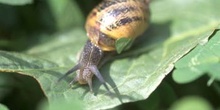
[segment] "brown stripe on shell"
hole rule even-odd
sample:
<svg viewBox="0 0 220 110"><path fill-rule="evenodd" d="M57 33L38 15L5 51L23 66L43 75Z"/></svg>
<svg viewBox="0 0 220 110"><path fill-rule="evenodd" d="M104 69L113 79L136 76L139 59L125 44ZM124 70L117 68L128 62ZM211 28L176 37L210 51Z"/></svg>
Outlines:
<svg viewBox="0 0 220 110"><path fill-rule="evenodd" d="M102 11L100 16L98 17L101 19L97 20L97 21L104 25L106 25L107 26L105 26L106 30L111 31L114 29L118 29L117 28L126 24L128 24L127 22L139 21L140 17L142 21L146 21L146 17L141 15L141 13L147 13L147 11L145 7L144 6L145 3L143 2L146 0L126 0L124 1L127 1L122 3L124 0L118 0L116 1L118 2L122 2L120 3L116 5L109 5L109 7ZM119 19L111 24L109 24L109 25L104 22L107 22L102 20L109 16ZM139 17L129 18L124 18L127 17L132 17L132 15L140 16ZM137 7L137 4L140 4L140 7ZM110 2L109 0L108 2Z"/></svg>
<svg viewBox="0 0 220 110"><path fill-rule="evenodd" d="M123 15L131 11L137 10L137 8L133 6L125 6L127 7L123 7L119 8L121 7L111 10L110 12L107 12L113 15L112 16L116 17L121 14L123 14Z"/></svg>
<svg viewBox="0 0 220 110"><path fill-rule="evenodd" d="M136 22L144 20L142 17L138 16L134 16L132 17L126 17L119 20L114 24L110 25L109 28L111 28L107 30L110 30L111 32L111 30L119 28L121 26L123 26L132 22Z"/></svg>
<svg viewBox="0 0 220 110"><path fill-rule="evenodd" d="M123 3L126 2L124 3L129 2L134 2L138 3L142 2L144 4L148 3L145 1L149 1L147 0L102 0L104 1L95 8L99 11L97 12L99 12L103 11L111 6L116 5L120 6L120 3Z"/></svg>
<svg viewBox="0 0 220 110"><path fill-rule="evenodd" d="M127 0L106 0L98 6L97 9L99 12L113 5L120 5L117 3L127 2Z"/></svg>
<svg viewBox="0 0 220 110"><path fill-rule="evenodd" d="M125 14L133 11L137 11L139 9L133 6L126 6L124 7L119 8L115 8L112 10L107 11L109 12L104 12L108 14L108 16L111 16L116 18L116 17L125 15ZM103 17L101 17L100 20L97 21L101 22L103 21Z"/></svg>

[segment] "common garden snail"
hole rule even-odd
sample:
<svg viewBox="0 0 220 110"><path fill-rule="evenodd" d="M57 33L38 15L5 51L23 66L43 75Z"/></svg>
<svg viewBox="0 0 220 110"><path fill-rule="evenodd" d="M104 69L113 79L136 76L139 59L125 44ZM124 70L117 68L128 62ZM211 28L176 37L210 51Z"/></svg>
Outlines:
<svg viewBox="0 0 220 110"><path fill-rule="evenodd" d="M91 11L87 18L85 26L89 39L86 43L82 52L79 59L78 64L71 69L60 78L59 81L73 72L76 71L77 75L70 83L77 82L81 84L88 84L90 88L90 91L92 91L92 78L94 74L105 87L109 92L109 89L104 79L100 73L97 66L102 58L104 53L110 51L117 51L115 43L121 38L125 38L133 40L140 35L147 29L149 21L150 16L149 7L149 0L103 0L98 6Z"/></svg>

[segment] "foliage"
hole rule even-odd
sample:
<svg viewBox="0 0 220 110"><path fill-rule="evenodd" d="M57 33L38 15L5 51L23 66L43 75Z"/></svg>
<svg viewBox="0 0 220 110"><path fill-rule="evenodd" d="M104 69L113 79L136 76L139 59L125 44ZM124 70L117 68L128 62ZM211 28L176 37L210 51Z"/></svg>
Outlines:
<svg viewBox="0 0 220 110"><path fill-rule="evenodd" d="M111 58L100 70L111 89L113 96L108 96L105 89L95 77L94 80L94 94L89 92L89 87L77 84L70 88L69 83L74 76L74 74L57 84L57 79L61 76L77 62L77 55L86 41L87 37L83 25L85 21L85 17L98 1L78 0L62 0L58 1L50 0L41 1L23 0L18 1L12 0L0 0L0 31L0 80L0 97L0 106L7 110L6 106L10 109L20 108L23 109L40 109L44 110L53 109L68 109L72 108L81 109L106 109L121 105L118 109L137 107L140 109L155 109L168 108L181 110L190 105L177 97L182 97L190 91L201 95L206 94L210 99L217 96L219 97L220 92L219 85L219 47L220 41L219 36L220 20L220 16L217 10L219 10L220 1L214 0L206 1L208 0L187 0L183 1L175 0L152 0L150 5L151 13L151 24L149 29L135 41L132 47L128 50ZM213 107L216 108L220 106L216 103L220 99L210 100L211 104L207 102L202 98L193 97L187 99L198 105L205 104L207 110ZM210 76L209 85L214 88L212 93L208 89L201 78L200 84L204 84L198 86L196 82L199 77L205 74ZM173 79L177 82L185 83L195 81L185 90L181 88L187 88L180 85L177 86L170 78L170 74L174 68ZM196 86L205 93L195 92L192 88ZM43 98L45 99L40 106L39 104ZM26 101L25 105L21 104ZM164 77L168 75L168 79Z"/></svg>
<svg viewBox="0 0 220 110"><path fill-rule="evenodd" d="M173 77L176 82L181 83L188 83L195 80L205 74L206 74L210 77L209 82L210 82L209 85L215 80L220 81L220 69L219 71L220 63L219 55L220 57L220 33L218 32L216 32L212 37L209 42L204 45L200 45L198 46L191 52L186 56L180 60L175 64L176 68L176 69L173 74Z"/></svg>

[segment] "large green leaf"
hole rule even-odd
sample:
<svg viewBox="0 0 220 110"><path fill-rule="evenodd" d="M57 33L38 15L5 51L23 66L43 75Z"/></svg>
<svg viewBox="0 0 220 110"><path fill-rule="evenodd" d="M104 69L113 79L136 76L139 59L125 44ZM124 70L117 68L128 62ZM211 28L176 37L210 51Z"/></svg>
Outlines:
<svg viewBox="0 0 220 110"><path fill-rule="evenodd" d="M197 46L194 50L187 55L176 63L175 66L176 68L173 74L173 77L176 82L181 83L187 83L195 80L205 74L207 74L210 76L210 80L211 82L214 80L220 80L220 68L219 70L220 64L220 58L219 60L220 54L220 32L216 32L216 33L206 45L201 45Z"/></svg>
<svg viewBox="0 0 220 110"><path fill-rule="evenodd" d="M56 82L59 77L74 65L77 61L77 54L82 47L86 40L86 35L85 31L76 28L72 31L57 35L51 35L55 38L49 42L37 45L29 50L25 53L20 53L1 51L0 54L0 71L5 72L14 72L34 77L39 83L48 99L49 103L53 104L60 100L74 101L76 99L81 99L85 105L85 109L104 109L113 107L123 103L146 99L154 91L164 78L174 67L174 63L200 43L204 43L207 42L214 29L218 28L220 21L220 16L216 10L219 10L220 1L214 0L209 1L205 0L195 1L197 0L187 0L183 1L175 0L156 0L151 2L152 24L148 31L134 42L134 46L130 50L119 55L101 68L101 72L104 78L111 87L114 95L113 98L106 95L107 92L97 79L94 79L94 89L95 95L89 92L88 86L75 85L71 89L68 84L74 76L72 75L59 83Z"/></svg>
<svg viewBox="0 0 220 110"><path fill-rule="evenodd" d="M34 1L32 0L0 0L0 4L1 3L12 5L21 5L30 4Z"/></svg>
<svg viewBox="0 0 220 110"><path fill-rule="evenodd" d="M42 101L44 102L40 105L39 110L74 110L72 109L78 110L82 110L84 105L83 104L82 100L77 99L73 99L70 101L64 100L60 99L62 100L57 100L58 102L50 104L49 106L46 101Z"/></svg>

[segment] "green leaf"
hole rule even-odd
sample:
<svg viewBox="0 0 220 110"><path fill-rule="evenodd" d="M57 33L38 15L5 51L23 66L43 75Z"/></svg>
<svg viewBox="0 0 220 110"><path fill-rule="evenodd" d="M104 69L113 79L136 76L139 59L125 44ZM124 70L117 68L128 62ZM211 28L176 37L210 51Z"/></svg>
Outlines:
<svg viewBox="0 0 220 110"><path fill-rule="evenodd" d="M75 0L47 0L48 3L53 16L56 23L56 26L58 30L65 30L70 28L71 27L83 26L85 19L83 16L81 11Z"/></svg>
<svg viewBox="0 0 220 110"><path fill-rule="evenodd" d="M9 110L8 107L0 103L0 110Z"/></svg>
<svg viewBox="0 0 220 110"><path fill-rule="evenodd" d="M220 21L220 14L215 10L219 10L220 1L214 0L209 1L205 0L196 1L192 0L178 1L180 0L156 0L151 2L151 7L150 5L152 16L151 25L148 31L142 36L135 41L133 46L130 50L119 55L103 66L100 70L108 85L111 86L111 90L113 93L113 98L108 96L106 90L95 77L93 83L95 95L89 92L89 87L77 84L70 88L68 84L74 76L74 73L67 78L59 83L55 82L61 76L77 62L77 54L81 49L87 38L84 30L75 28L73 31L63 33L56 35L52 35L54 39L48 42L39 44L31 48L25 53L21 53L1 51L0 54L0 72L13 72L31 76L35 78L39 83L48 100L49 104L56 104L57 101L64 100L70 101L77 99L82 99L85 109L105 109L114 107L123 103L136 101L146 99L158 86L164 78L174 67L174 63L186 54L192 49L200 43L207 40L212 33L219 25ZM174 12L174 6L176 7Z"/></svg>
<svg viewBox="0 0 220 110"><path fill-rule="evenodd" d="M202 76L202 75L207 74L210 76L210 80L219 80L220 82L220 74L219 76L220 71L219 66L220 68L220 42L220 32L218 31L213 35L211 39L207 44L198 46L191 52L185 56L175 64L176 69L173 74L173 78L176 82L181 83L188 83L193 81L197 79Z"/></svg>
<svg viewBox="0 0 220 110"><path fill-rule="evenodd" d="M0 110L9 110L6 106L0 103Z"/></svg>
<svg viewBox="0 0 220 110"><path fill-rule="evenodd" d="M33 3L33 0L0 0L0 3L2 3L10 5L24 5Z"/></svg>
<svg viewBox="0 0 220 110"><path fill-rule="evenodd" d="M9 74L4 73L0 73L0 100L1 100L11 91L12 87L12 83L13 81Z"/></svg>
<svg viewBox="0 0 220 110"><path fill-rule="evenodd" d="M185 97L176 102L171 106L170 110L213 110L213 109L210 103L206 100L200 97L196 96L187 96L189 97Z"/></svg>
<svg viewBox="0 0 220 110"><path fill-rule="evenodd" d="M48 103L45 101L42 102L39 108L39 110L74 110L72 109L77 110L83 110L83 105L84 107L82 100L77 99L73 99L68 101L66 100L64 100L60 99L62 100L57 100L58 102L50 104L49 106Z"/></svg>
<svg viewBox="0 0 220 110"><path fill-rule="evenodd" d="M125 38L121 38L117 40L116 41L115 45L117 53L120 54L122 51L130 48L134 40L133 39Z"/></svg>

